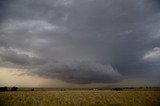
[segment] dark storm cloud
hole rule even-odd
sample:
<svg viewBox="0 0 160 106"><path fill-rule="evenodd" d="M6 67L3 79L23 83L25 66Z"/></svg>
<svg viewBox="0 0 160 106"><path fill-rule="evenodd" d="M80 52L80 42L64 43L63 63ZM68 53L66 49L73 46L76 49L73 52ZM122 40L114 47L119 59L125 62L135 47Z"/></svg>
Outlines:
<svg viewBox="0 0 160 106"><path fill-rule="evenodd" d="M74 62L67 63L63 64L64 63L58 63L50 64L46 66L41 68L41 70L38 69L37 71L34 71L41 76L55 78L60 79L67 82L83 84L94 83L111 83L119 81L123 78L122 77L120 73L110 65L104 65L97 63L83 61L79 62L74 61Z"/></svg>
<svg viewBox="0 0 160 106"><path fill-rule="evenodd" d="M0 47L7 47L7 42L6 44L4 36L0 35Z"/></svg>
<svg viewBox="0 0 160 106"><path fill-rule="evenodd" d="M120 81L114 75L112 76L108 71L104 74L105 70L109 69L99 69L109 64L117 69L117 73L124 77L141 75L141 77L145 77L147 75L145 70L149 70L152 74L152 67L156 66L156 70L160 69L159 62L155 59L160 55L153 48L160 48L160 20L159 22L160 15L159 0L120 0L116 1L110 0L47 0L22 0L14 0L12 1L1 2L1 8L5 11L2 16L5 17L0 24L0 37L5 40L0 39L0 45L4 47L5 45L12 50L21 51L21 55L15 52L1 55L1 59L15 63L24 64L37 64L37 60L31 59L27 54L32 54L36 57L43 58L46 62L42 62L41 67L46 67L43 72L39 66L35 66L37 74L51 77L67 81L67 82L82 83L107 82L112 82ZM80 61L83 61L90 65L87 67L82 65ZM99 67L93 65L92 63L98 64ZM73 65L65 65L67 63L72 63ZM97 72L98 76L96 78L95 76ZM152 52L152 56L148 55ZM76 65L73 61L77 61ZM57 66L53 64L60 64ZM73 68L74 64L76 68Z"/></svg>
<svg viewBox="0 0 160 106"><path fill-rule="evenodd" d="M1 0L0 3L0 22L2 22L5 17L6 13L7 2L8 4L9 0Z"/></svg>
<svg viewBox="0 0 160 106"><path fill-rule="evenodd" d="M0 53L0 57L5 63L5 61L8 62L18 65L24 65L22 66L27 65L38 65L45 64L45 61L41 59L33 57L29 57L28 55L24 54L18 54L14 51L10 50L5 50L4 52Z"/></svg>

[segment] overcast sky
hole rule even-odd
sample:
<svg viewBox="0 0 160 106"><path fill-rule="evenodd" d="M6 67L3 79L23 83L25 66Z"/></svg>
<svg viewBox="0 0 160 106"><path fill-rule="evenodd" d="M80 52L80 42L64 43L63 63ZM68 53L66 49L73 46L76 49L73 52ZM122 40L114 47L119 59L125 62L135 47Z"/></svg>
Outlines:
<svg viewBox="0 0 160 106"><path fill-rule="evenodd" d="M56 87L79 87L122 86L160 86L160 9L160 4L159 0L0 0L0 70L2 74L0 76L0 86L10 86L14 85L21 86Z"/></svg>

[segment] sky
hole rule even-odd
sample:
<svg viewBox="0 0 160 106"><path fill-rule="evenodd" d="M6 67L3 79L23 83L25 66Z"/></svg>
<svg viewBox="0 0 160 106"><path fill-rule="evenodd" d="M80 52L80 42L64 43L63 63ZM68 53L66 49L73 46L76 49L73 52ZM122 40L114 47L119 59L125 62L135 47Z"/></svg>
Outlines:
<svg viewBox="0 0 160 106"><path fill-rule="evenodd" d="M0 86L40 87L68 87L113 87L136 86L160 86L160 17L160 0L0 0Z"/></svg>

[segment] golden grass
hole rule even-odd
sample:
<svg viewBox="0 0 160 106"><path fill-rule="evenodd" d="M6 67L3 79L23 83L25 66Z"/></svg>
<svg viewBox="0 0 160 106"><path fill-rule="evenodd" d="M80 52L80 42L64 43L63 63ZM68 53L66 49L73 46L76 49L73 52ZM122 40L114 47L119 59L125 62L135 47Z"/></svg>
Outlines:
<svg viewBox="0 0 160 106"><path fill-rule="evenodd" d="M7 92L0 93L0 106L160 106L160 91L108 91L110 90L98 91L76 90L74 91L33 91L35 92L29 91Z"/></svg>

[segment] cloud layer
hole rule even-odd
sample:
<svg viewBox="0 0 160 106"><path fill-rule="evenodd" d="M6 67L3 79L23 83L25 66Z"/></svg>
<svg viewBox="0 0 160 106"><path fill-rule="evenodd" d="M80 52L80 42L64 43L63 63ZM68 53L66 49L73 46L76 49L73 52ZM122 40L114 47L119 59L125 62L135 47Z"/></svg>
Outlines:
<svg viewBox="0 0 160 106"><path fill-rule="evenodd" d="M156 47L146 53L143 58L145 60L152 61L156 61L156 62L160 61L160 48L158 47Z"/></svg>
<svg viewBox="0 0 160 106"><path fill-rule="evenodd" d="M0 66L11 67L14 65L14 67L27 69L29 73L61 80L71 83L108 83L119 82L127 77L135 78L140 77L145 79L154 80L155 71L151 70L160 70L159 58L160 38L160 19L160 4L158 0L120 0L116 1L110 0L44 0L22 0L15 0L11 1L7 0L1 0L0 5ZM160 72L156 71L156 74L160 75ZM153 76L148 77L149 74Z"/></svg>
<svg viewBox="0 0 160 106"><path fill-rule="evenodd" d="M115 69L110 65L104 65L96 63L89 62L85 62L81 61L82 62L75 62L63 64L61 63L50 64L45 67L42 67L41 70L34 71L35 73L40 75L43 76L47 77L60 79L66 82L77 83L81 84L96 83L111 83L119 81L122 79L122 75Z"/></svg>

